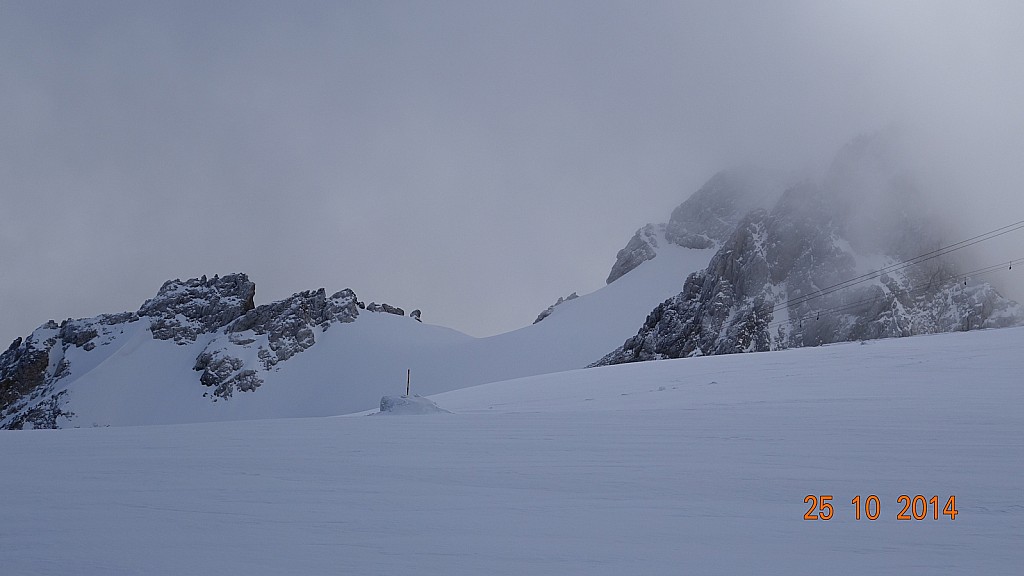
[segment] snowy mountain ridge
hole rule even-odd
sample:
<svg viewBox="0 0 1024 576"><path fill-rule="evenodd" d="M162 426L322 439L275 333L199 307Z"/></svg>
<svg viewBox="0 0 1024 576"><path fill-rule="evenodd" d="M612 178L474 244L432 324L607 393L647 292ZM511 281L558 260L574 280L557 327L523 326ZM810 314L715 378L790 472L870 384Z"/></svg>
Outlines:
<svg viewBox="0 0 1024 576"><path fill-rule="evenodd" d="M604 287L592 293L559 298L528 327L487 338L474 338L447 328L422 323L421 314L386 304L363 304L353 291L306 290L280 301L256 305L254 284L245 274L170 280L136 311L45 324L0 354L0 428L42 428L148 424L334 415L370 409L385 395L401 392L410 370L415 394L433 394L501 380L606 364L784 349L841 342L1024 324L1024 307L1001 296L989 283L965 275L956 261L946 257L899 266L948 242L941 221L929 212L912 174L901 168L887 133L855 140L838 154L822 181L789 182L774 174L747 167L721 171L673 211L667 223L642 226L618 253ZM867 280L843 286L867 273Z"/></svg>
<svg viewBox="0 0 1024 576"><path fill-rule="evenodd" d="M282 417L327 416L368 409L378 404L382 395L404 390L406 370L411 370L415 393L435 393L492 381L583 367L618 342L655 305L677 290L688 272L705 267L712 251L672 247L663 250L659 260L637 268L626 277L591 294L568 299L547 311L543 322L491 338L474 338L450 329L422 323L418 310L405 317L402 309L385 304L363 304L349 288L328 296L324 289L299 292L284 300L261 305L254 303L255 284L242 274L167 281L138 311L47 323L0 354L0 428L44 428L171 423Z"/></svg>
<svg viewBox="0 0 1024 576"><path fill-rule="evenodd" d="M598 360L594 365L754 351L765 351L838 342L1018 325L1024 323L1024 307L1002 296L988 283L968 276L953 258L917 258L939 252L944 243L943 222L931 213L913 177L890 159L897 155L891 134L883 133L855 140L839 153L822 183L806 181L784 188L758 189L750 185L749 174L722 172L673 212L671 221L663 228L643 227L620 254L609 280L635 262L655 258L659 229L662 241L713 246L718 250L707 268L689 275L680 293L656 306L634 336Z"/></svg>
<svg viewBox="0 0 1024 576"><path fill-rule="evenodd" d="M328 298L323 290L298 293L283 301L257 307L254 303L255 285L245 274L232 274L221 277L171 280L163 284L155 297L146 301L138 311L76 320L69 319L59 325L51 320L24 339L16 339L0 357L0 410L0 428L58 427L60 419L72 419L75 413L65 409L62 400L68 390L57 390L62 380L72 379L107 361L119 348L115 344L133 331L134 325L145 325L155 341L173 341L177 346L201 347L193 366L202 385L212 389L203 395L214 400L230 397L234 391L253 391L264 382L260 374L315 344L314 328L326 331L332 324L353 322L360 306L351 290L343 290ZM81 356L82 360L71 363L68 356ZM254 356L256 362L242 360Z"/></svg>

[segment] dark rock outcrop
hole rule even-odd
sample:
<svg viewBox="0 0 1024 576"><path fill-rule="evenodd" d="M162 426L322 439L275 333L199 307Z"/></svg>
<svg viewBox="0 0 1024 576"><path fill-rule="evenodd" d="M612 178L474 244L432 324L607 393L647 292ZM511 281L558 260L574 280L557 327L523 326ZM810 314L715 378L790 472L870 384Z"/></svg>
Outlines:
<svg viewBox="0 0 1024 576"><path fill-rule="evenodd" d="M151 318L150 328L155 339L165 340L172 339L180 345L195 341L198 335L212 332L230 323L254 308L255 284L244 274L231 274L223 277L215 276L211 279L205 277L183 281L178 279L165 282L154 298L146 301L138 312L138 316Z"/></svg>
<svg viewBox="0 0 1024 576"><path fill-rule="evenodd" d="M347 288L328 297L323 287L316 291L306 291L294 294L288 299L257 307L232 323L227 329L228 333L234 335L251 330L256 335L267 335L268 347L260 349L260 360L267 370L279 362L288 359L315 344L314 328L325 330L334 322L346 323L354 321L358 315L355 293Z"/></svg>
<svg viewBox="0 0 1024 576"><path fill-rule="evenodd" d="M240 359L226 355L223 350L216 350L212 352L203 351L197 359L194 370L201 371L200 381L203 385L214 388L210 393L215 401L219 398L230 398L235 390L242 392L250 392L259 387L263 382L253 369L244 369L244 362Z"/></svg>
<svg viewBox="0 0 1024 576"><path fill-rule="evenodd" d="M767 328L772 319L772 304L766 289L768 267L761 249L764 240L766 212L759 210L747 218L714 257L706 270L692 274L687 278L682 292L657 306L647 318L637 335L629 339L619 348L598 361L597 365L735 352L768 350L770 345Z"/></svg>
<svg viewBox="0 0 1024 576"><path fill-rule="evenodd" d="M658 236L664 234L665 230L664 225L657 227L652 224L647 224L636 232L623 249L617 253L615 262L606 280L606 284L609 284L631 271L643 263L656 257L658 245Z"/></svg>
<svg viewBox="0 0 1024 576"><path fill-rule="evenodd" d="M578 298L578 294L575 291L566 297L559 297L557 301L539 314L533 323L535 324L540 322L552 314L556 307L568 301Z"/></svg>
<svg viewBox="0 0 1024 576"><path fill-rule="evenodd" d="M234 391L246 392L256 390L263 382L258 370L270 370L278 364L315 345L315 327L325 332L333 323L350 323L358 317L358 309L355 293L347 289L327 297L325 289L294 293L290 298L254 308L230 324L221 336L211 342L197 359L194 369L202 372L199 382L214 389L211 393L214 398L229 398ZM238 357L245 349L257 344L258 367L251 367Z"/></svg>
<svg viewBox="0 0 1024 576"><path fill-rule="evenodd" d="M64 409L63 401L64 391L54 394L53 386L56 381L67 374L68 368L54 334L58 328L52 321L43 326L25 339L19 338L0 356L0 418L1 428L13 429L32 428L56 428L61 418L70 419L74 413Z"/></svg>
<svg viewBox="0 0 1024 576"><path fill-rule="evenodd" d="M43 387L47 379L47 369L49 365L49 350L51 346L35 341L34 334L25 339L19 338L14 341L7 351L0 355L0 409L5 409L15 403L23 397Z"/></svg>
<svg viewBox="0 0 1024 576"><path fill-rule="evenodd" d="M26 338L16 339L0 357L0 428L55 427L66 424L74 415L67 407L67 390L59 390L56 384L71 373L67 353L72 349L82 349L78 353L97 354L96 349L111 343L124 334L130 324L147 318L152 336L157 340L171 340L181 345L190 344L203 336L206 344L195 360L193 367L199 374L199 383L212 389L205 394L215 401L229 398L236 392L251 392L264 383L259 372L269 370L314 345L316 329L326 330L333 324L354 322L361 308L352 290L342 290L328 297L324 289L297 293L286 300L254 307L255 285L243 274L165 282L155 297L145 302L138 312L108 314L86 319L69 319L59 324L49 321ZM404 315L400 309L385 305L375 305L380 311ZM245 350L256 346L255 356ZM254 363L242 359L255 357Z"/></svg>
<svg viewBox="0 0 1024 576"><path fill-rule="evenodd" d="M372 302L364 308L369 312L386 313L401 316L405 315L404 309L384 303L380 304Z"/></svg>

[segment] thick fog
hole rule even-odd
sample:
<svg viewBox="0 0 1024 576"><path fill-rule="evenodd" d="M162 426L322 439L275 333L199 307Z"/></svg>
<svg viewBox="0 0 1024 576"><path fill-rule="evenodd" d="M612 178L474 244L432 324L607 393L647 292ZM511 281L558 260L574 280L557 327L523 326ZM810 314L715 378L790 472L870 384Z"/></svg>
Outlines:
<svg viewBox="0 0 1024 576"><path fill-rule="evenodd" d="M820 178L837 149L857 135L897 125L916 135L910 158L925 176L931 200L967 237L1024 219L1021 160L1024 156L1024 10L1018 2L546 2L43 2L0 2L0 337L5 343L48 320L135 309L167 279L245 271L256 283L259 304L305 289L350 287L363 299L423 310L423 320L482 336L524 326L559 296L600 288L618 251L638 227L659 221L719 169L745 162ZM1024 230L989 243L973 257L982 265L1024 256ZM989 278L1013 297L1024 300L1024 264Z"/></svg>

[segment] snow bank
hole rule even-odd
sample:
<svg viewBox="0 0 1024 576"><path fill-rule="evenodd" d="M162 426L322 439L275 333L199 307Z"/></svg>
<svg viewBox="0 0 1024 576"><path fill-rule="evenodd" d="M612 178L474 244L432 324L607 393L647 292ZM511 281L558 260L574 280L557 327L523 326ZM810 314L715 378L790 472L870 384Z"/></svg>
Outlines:
<svg viewBox="0 0 1024 576"><path fill-rule="evenodd" d="M435 403L429 399L416 395L411 397L407 396L390 396L386 395L382 397L380 404L380 414L400 414L404 415L413 414L426 414L451 413L441 408Z"/></svg>

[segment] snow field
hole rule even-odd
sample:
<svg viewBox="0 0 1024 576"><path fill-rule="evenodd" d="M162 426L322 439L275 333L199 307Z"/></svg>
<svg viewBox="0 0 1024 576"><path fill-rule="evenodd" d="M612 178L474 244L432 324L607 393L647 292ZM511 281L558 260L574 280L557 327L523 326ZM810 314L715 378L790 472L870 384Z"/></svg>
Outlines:
<svg viewBox="0 0 1024 576"><path fill-rule="evenodd" d="M379 418L359 416L7 433L0 436L0 492L5 495L0 533L6 574L609 574L1017 574L1024 563L1024 392L1022 388L1024 329L1006 329L754 354L700 358L588 369L490 384L431 397L451 414ZM957 497L957 520L897 521L900 494ZM833 494L835 513L831 521L804 521L805 495ZM851 498L877 494L883 507L878 521L854 520Z"/></svg>

